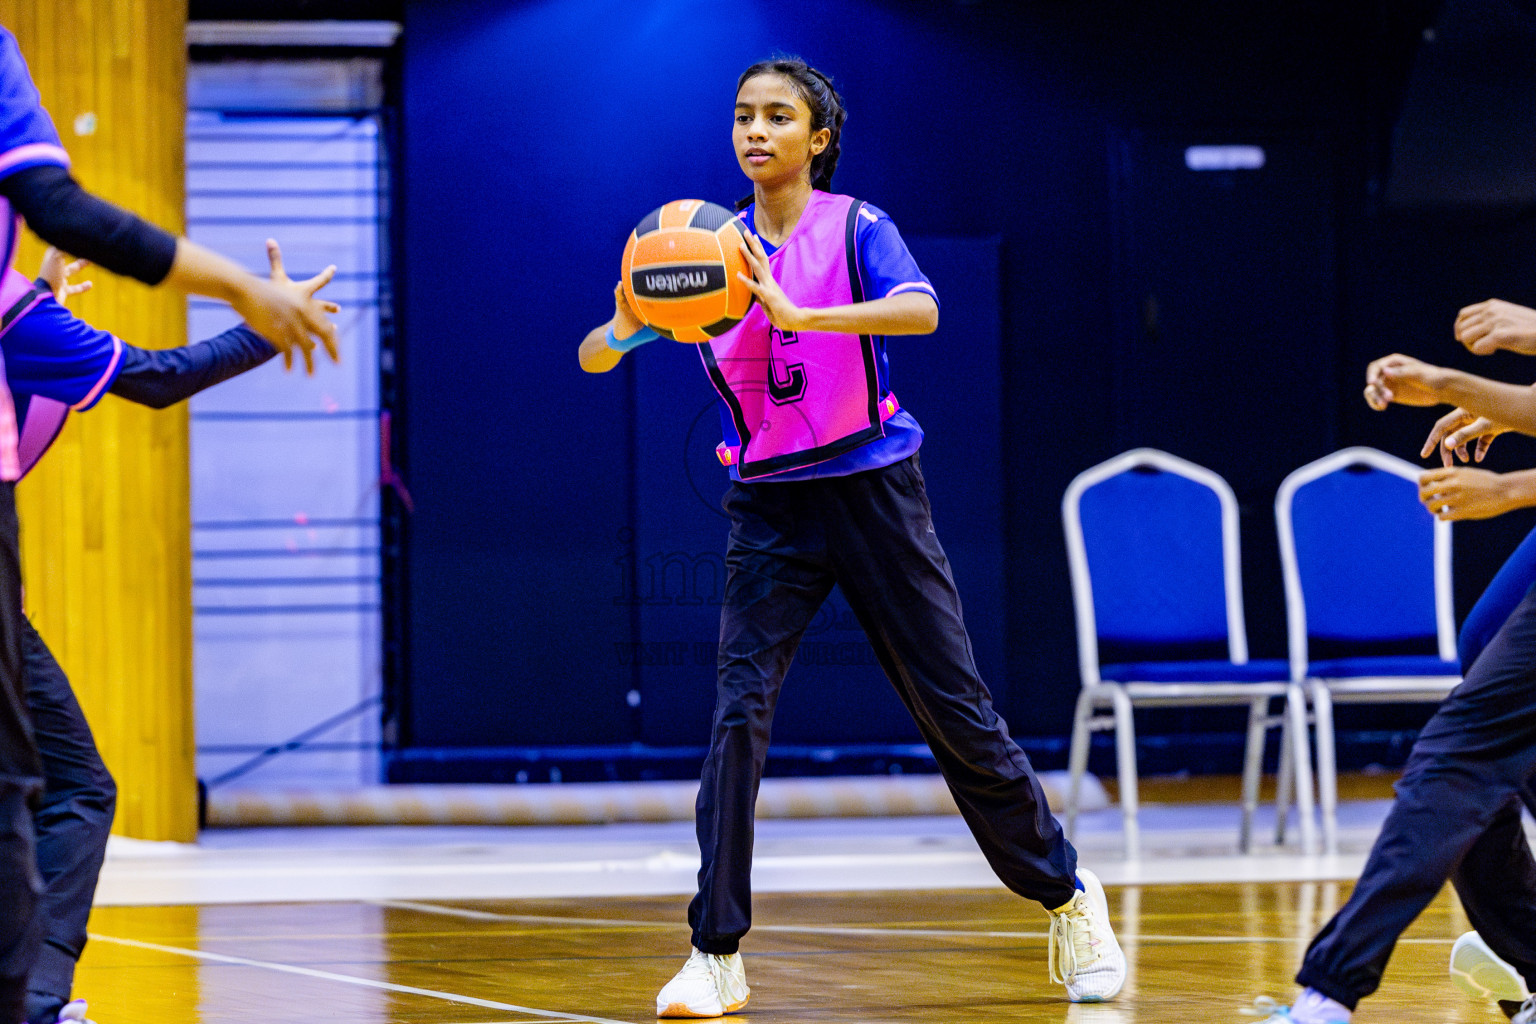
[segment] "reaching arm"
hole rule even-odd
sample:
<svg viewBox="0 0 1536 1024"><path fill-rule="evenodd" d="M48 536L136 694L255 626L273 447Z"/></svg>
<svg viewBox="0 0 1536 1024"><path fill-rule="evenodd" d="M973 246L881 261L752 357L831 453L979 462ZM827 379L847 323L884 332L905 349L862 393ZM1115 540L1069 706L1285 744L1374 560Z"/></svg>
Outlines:
<svg viewBox="0 0 1536 1024"><path fill-rule="evenodd" d="M310 281L293 283L280 271L270 281L254 276L232 261L185 238L178 238L130 213L87 192L60 166L46 165L21 170L0 179L0 191L39 236L56 247L118 273L154 285L164 283L176 289L225 301L283 353L289 366L295 349L302 355L307 370L312 372L316 336L332 360L337 361L336 329L325 314L337 312L336 304L312 298L314 289L329 280L335 269L331 267Z"/></svg>
<svg viewBox="0 0 1536 1024"><path fill-rule="evenodd" d="M51 245L99 265L116 274L131 277L153 286L163 282L171 270L177 247L176 237L129 212L89 193L62 166L44 165L21 170L0 180L0 195L4 195L33 231Z"/></svg>
<svg viewBox="0 0 1536 1024"><path fill-rule="evenodd" d="M177 289L227 301L246 321L284 355L285 365L291 366L294 349L300 351L307 372L313 372L314 336L318 336L332 362L339 361L336 328L324 314L339 311L335 303L315 299L312 294L335 275L334 265L305 282L292 282L283 270L280 255L274 258L274 275L270 281L256 277L232 261L185 238L180 237L166 283ZM269 255L277 244L268 239Z"/></svg>
<svg viewBox="0 0 1536 1024"><path fill-rule="evenodd" d="M1536 392L1531 387L1509 384L1454 370L1444 370L1446 377L1440 391L1440 402L1458 406L1479 417L1483 417L1521 433L1536 435Z"/></svg>
<svg viewBox="0 0 1536 1024"><path fill-rule="evenodd" d="M1536 391L1529 387L1502 383L1461 371L1430 365L1411 357L1395 354L1374 361L1368 368L1365 395L1368 404L1379 411L1392 403L1420 406L1452 404L1477 417L1484 417L1511 430L1536 436Z"/></svg>
<svg viewBox="0 0 1536 1024"><path fill-rule="evenodd" d="M120 371L107 391L134 402L159 409L178 403L205 389L261 365L277 355L277 349L248 326L242 324L216 337L193 344L165 350L147 350L124 344Z"/></svg>
<svg viewBox="0 0 1536 1024"><path fill-rule="evenodd" d="M270 360L279 350L245 323L209 340L169 349L147 350L123 343L68 314L61 306L71 297L89 289L91 282L71 283L70 278L84 268L85 261L71 261L52 246L44 255L37 282L53 293L59 305L49 327L30 334L14 330L7 340L7 370L30 372L34 391L75 405L79 393L54 394L49 387L77 385L82 376L77 367L88 367L82 378L89 384L99 372L101 383L92 388L84 407L94 403L101 387L128 400L161 409ZM269 242L268 253L273 281L286 281L278 245ZM22 329L41 322L36 314L20 322ZM19 344L30 337L32 345ZM12 367L12 356L20 360Z"/></svg>

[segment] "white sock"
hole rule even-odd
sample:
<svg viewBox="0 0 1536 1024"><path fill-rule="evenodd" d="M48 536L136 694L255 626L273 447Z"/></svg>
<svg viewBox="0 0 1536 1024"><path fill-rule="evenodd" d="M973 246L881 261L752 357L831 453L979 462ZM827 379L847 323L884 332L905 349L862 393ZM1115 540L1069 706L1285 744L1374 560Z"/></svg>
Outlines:
<svg viewBox="0 0 1536 1024"><path fill-rule="evenodd" d="M1292 1009L1292 1015L1298 1024L1330 1024L1337 1022L1348 1024L1351 1018L1351 1010L1311 988L1306 988L1298 997Z"/></svg>

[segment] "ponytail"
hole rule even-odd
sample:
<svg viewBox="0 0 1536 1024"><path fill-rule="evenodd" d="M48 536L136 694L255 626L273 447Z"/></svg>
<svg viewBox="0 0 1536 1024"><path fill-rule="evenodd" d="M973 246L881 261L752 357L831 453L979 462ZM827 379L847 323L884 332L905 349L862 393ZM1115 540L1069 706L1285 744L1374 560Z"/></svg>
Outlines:
<svg viewBox="0 0 1536 1024"><path fill-rule="evenodd" d="M840 136L847 114L841 98L828 76L796 57L781 57L758 62L746 69L738 80L737 93L749 79L766 74L778 75L787 81L798 96L806 102L811 114L811 135L828 128L831 136L826 147L811 159L811 184L814 189L831 192L831 183L840 155ZM736 203L736 211L743 210L754 201L754 195L749 195Z"/></svg>

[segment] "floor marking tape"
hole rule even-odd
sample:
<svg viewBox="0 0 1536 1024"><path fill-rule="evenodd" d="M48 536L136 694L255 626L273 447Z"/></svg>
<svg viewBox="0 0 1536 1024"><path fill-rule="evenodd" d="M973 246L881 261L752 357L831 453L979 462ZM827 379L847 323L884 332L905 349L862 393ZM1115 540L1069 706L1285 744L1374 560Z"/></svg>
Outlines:
<svg viewBox="0 0 1536 1024"><path fill-rule="evenodd" d="M530 1015L538 1019L593 1024L633 1024L624 1021L546 1010L346 975L275 962L258 960L200 950L169 946L113 936L91 933L89 937L94 941L232 965L252 967L400 993L418 995L457 1003Z"/></svg>
<svg viewBox="0 0 1536 1024"><path fill-rule="evenodd" d="M506 914L411 901L372 900L373 905L480 921L564 924L605 927L684 929L687 924L630 920ZM1049 938L1049 932L840 926L798 925L759 925L752 926L754 931L782 933L860 936L894 936L1021 939L1040 940ZM1144 942L1179 944L1287 943L1306 939L1298 936L1214 936L1129 933L1118 936L1124 942ZM1415 937L1398 939L1398 944L1452 944L1453 939Z"/></svg>
<svg viewBox="0 0 1536 1024"><path fill-rule="evenodd" d="M369 904L381 907L414 911L488 922L511 922L516 923L580 925L585 926L671 929L688 927L685 922L655 922L615 919L565 917L546 915L520 915L491 912L406 900L370 900Z"/></svg>

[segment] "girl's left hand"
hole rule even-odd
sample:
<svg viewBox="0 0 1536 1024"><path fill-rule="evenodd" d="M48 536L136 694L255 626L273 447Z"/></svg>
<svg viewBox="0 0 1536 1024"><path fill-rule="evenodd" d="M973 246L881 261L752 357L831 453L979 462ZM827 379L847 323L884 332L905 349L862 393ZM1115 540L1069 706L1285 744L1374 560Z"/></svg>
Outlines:
<svg viewBox="0 0 1536 1024"><path fill-rule="evenodd" d="M1510 492L1503 475L1469 467L1431 469L1419 478L1420 500L1433 515L1442 520L1467 520L1491 518L1523 506L1518 496Z"/></svg>
<svg viewBox="0 0 1536 1024"><path fill-rule="evenodd" d="M71 260L56 248L49 246L45 252L39 272L39 278L48 284L59 304L66 304L71 296L89 291L92 286L92 281L84 281L74 284L69 283L69 278L79 273L90 264L85 260Z"/></svg>
<svg viewBox="0 0 1536 1024"><path fill-rule="evenodd" d="M782 331L796 331L802 329L804 318L804 310L792 301L773 278L768 256L761 242L754 233L746 231L742 251L752 271L752 278L738 271L737 276L752 292L763 308L771 323Z"/></svg>

